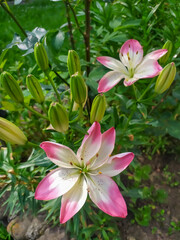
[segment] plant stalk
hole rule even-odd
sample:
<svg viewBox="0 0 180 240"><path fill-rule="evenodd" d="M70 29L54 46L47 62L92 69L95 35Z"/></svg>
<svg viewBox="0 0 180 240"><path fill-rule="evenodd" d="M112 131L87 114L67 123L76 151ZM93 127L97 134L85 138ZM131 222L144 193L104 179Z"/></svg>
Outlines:
<svg viewBox="0 0 180 240"><path fill-rule="evenodd" d="M91 0L85 0L85 32L84 36L85 48L86 56L86 60L89 64L90 61L90 8ZM88 78L90 71L90 67L89 65L86 68L87 76Z"/></svg>
<svg viewBox="0 0 180 240"><path fill-rule="evenodd" d="M25 103L24 102L23 106L33 113L39 117L43 118L47 120L49 120L49 118L36 111Z"/></svg>
<svg viewBox="0 0 180 240"><path fill-rule="evenodd" d="M25 31L16 18L13 14L4 3L0 2L1 7L6 11L16 24L19 28L25 37L27 37L27 35Z"/></svg>
<svg viewBox="0 0 180 240"><path fill-rule="evenodd" d="M47 71L45 71L45 74L50 82L54 90L54 92L55 92L59 102L61 105L61 101L60 94L58 92L56 87L52 79L49 75L49 72Z"/></svg>
<svg viewBox="0 0 180 240"><path fill-rule="evenodd" d="M71 44L73 50L75 50L75 44L72 30L72 26L70 16L69 9L69 5L70 5L68 0L64 1L64 2L66 10L66 16L68 24L69 32L70 36L70 40Z"/></svg>

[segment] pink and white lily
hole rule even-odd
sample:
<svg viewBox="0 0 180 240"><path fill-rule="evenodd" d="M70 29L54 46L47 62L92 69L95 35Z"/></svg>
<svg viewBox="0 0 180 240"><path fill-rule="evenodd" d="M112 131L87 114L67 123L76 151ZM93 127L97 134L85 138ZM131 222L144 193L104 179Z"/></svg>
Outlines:
<svg viewBox="0 0 180 240"><path fill-rule="evenodd" d="M112 70L104 75L100 81L98 88L98 92L107 92L117 84L118 84L120 80L124 79L124 85L128 87L140 79L146 78L150 78L154 77L158 75L162 69L157 60L163 56L168 51L165 49L160 49L152 52L148 54L143 58L143 48L137 40L131 39L125 42L121 48L119 53L120 61L113 58L105 56L97 57L97 60L106 67Z"/></svg>
<svg viewBox="0 0 180 240"><path fill-rule="evenodd" d="M111 156L115 142L115 130L113 127L101 134L99 122L94 122L88 131L88 136L86 134L76 155L71 149L66 146L52 142L43 142L40 146L46 153L48 158L54 163L60 167L50 172L38 185L35 192L35 198L39 200L52 200L62 195L60 217L60 223L64 223L74 216L82 207L86 200L88 193L92 201L103 211L111 216L125 218L127 215L127 209L126 204L122 196L116 183L110 178L115 176L121 172L130 164L134 157L134 154L130 152L123 153Z"/></svg>

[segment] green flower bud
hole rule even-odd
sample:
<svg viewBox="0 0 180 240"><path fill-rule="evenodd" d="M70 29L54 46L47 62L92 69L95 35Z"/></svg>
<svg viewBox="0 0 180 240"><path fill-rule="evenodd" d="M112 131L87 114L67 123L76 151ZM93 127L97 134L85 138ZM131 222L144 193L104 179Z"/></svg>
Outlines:
<svg viewBox="0 0 180 240"><path fill-rule="evenodd" d="M42 43L37 42L34 47L34 53L35 59L38 65L41 69L41 70L45 72L46 71L49 69L49 65L48 58L46 51Z"/></svg>
<svg viewBox="0 0 180 240"><path fill-rule="evenodd" d="M0 117L0 139L1 139L12 144L15 144L22 145L26 144L27 140L26 136L24 134L16 125L5 119Z"/></svg>
<svg viewBox="0 0 180 240"><path fill-rule="evenodd" d="M26 83L28 88L30 92L34 98L38 103L42 103L44 100L44 95L40 84L37 78L34 76L30 74L30 76L29 74L26 78Z"/></svg>
<svg viewBox="0 0 180 240"><path fill-rule="evenodd" d="M106 108L106 100L104 95L102 94L100 94L96 96L93 101L90 114L90 123L93 123L95 121L100 122L102 119L104 115Z"/></svg>
<svg viewBox="0 0 180 240"><path fill-rule="evenodd" d="M167 40L162 49L167 49L168 51L166 54L159 59L159 63L161 64L165 64L167 62L170 55L172 51L173 45L171 41L169 40Z"/></svg>
<svg viewBox="0 0 180 240"><path fill-rule="evenodd" d="M1 75L2 84L5 90L12 100L16 102L23 103L24 101L24 97L21 89L17 82L11 74L7 72L3 72Z"/></svg>
<svg viewBox="0 0 180 240"><path fill-rule="evenodd" d="M174 62L170 63L164 67L164 68L161 72L156 81L155 88L155 92L159 94L163 93L165 91L169 88L173 81L175 77L176 73L176 67L174 63L172 63Z"/></svg>
<svg viewBox="0 0 180 240"><path fill-rule="evenodd" d="M80 74L81 74L81 70L80 61L79 57L76 51L72 50L69 50L68 54L67 63L68 69L70 76L71 76L77 72Z"/></svg>
<svg viewBox="0 0 180 240"><path fill-rule="evenodd" d="M72 95L73 100L77 103L79 104L83 104L86 100L87 96L87 88L83 78L80 74L79 76L77 72L76 74L75 74L71 76L70 87Z"/></svg>
<svg viewBox="0 0 180 240"><path fill-rule="evenodd" d="M64 132L68 129L69 125L69 121L68 114L66 110L61 104L57 103L52 103L50 106L48 113L48 114L50 121L51 124L56 131L60 132Z"/></svg>

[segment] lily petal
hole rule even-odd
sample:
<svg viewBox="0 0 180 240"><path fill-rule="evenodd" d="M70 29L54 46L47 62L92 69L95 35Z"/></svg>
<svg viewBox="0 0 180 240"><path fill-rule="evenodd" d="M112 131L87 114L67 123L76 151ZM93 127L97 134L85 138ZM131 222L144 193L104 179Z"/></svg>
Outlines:
<svg viewBox="0 0 180 240"><path fill-rule="evenodd" d="M150 78L154 77L158 75L162 69L162 68L156 60L147 58L143 60L138 66L135 70L134 78L140 79L143 78Z"/></svg>
<svg viewBox="0 0 180 240"><path fill-rule="evenodd" d="M35 199L40 200L49 200L57 198L67 192L72 188L77 181L79 177L79 174L76 169L69 169L61 168L57 168L49 173L38 185L35 192Z"/></svg>
<svg viewBox="0 0 180 240"><path fill-rule="evenodd" d="M93 164L93 161L88 168L93 169L97 168L106 162L109 157L109 156L112 152L114 148L115 140L115 135L116 135L114 127L111 128L102 134L102 137L101 146L98 153L97 152L97 156Z"/></svg>
<svg viewBox="0 0 180 240"><path fill-rule="evenodd" d="M161 49L154 51L148 54L143 58L145 59L152 59L157 60L167 53L167 50L165 49Z"/></svg>
<svg viewBox="0 0 180 240"><path fill-rule="evenodd" d="M55 164L61 167L69 168L73 168L74 167L73 165L79 164L79 162L76 156L72 150L66 146L59 144L46 141L48 142L42 142L40 145L40 146L46 153L48 158Z"/></svg>
<svg viewBox="0 0 180 240"><path fill-rule="evenodd" d="M107 92L108 91L112 88L117 84L119 83L121 79L126 77L125 75L117 71L111 71L107 73L101 78L101 79L98 86L98 91L99 93L103 92Z"/></svg>
<svg viewBox="0 0 180 240"><path fill-rule="evenodd" d="M111 216L125 218L127 215L127 207L123 197L121 194L117 185L110 177L103 175L99 175L97 176L91 176L91 179L87 178L89 197L90 195L91 200L103 211Z"/></svg>
<svg viewBox="0 0 180 240"><path fill-rule="evenodd" d="M133 78L123 80L125 81L123 82L126 87L131 85L140 79L138 78L133 77Z"/></svg>
<svg viewBox="0 0 180 240"><path fill-rule="evenodd" d="M100 129L100 125L98 122L94 122L90 129L89 128L89 132L88 130L89 135L86 135L80 147L77 152L77 154L78 158L86 164L92 157L96 155L99 150L99 149L101 145L101 139L102 135Z"/></svg>
<svg viewBox="0 0 180 240"><path fill-rule="evenodd" d="M97 169L96 168L97 175L100 172L104 175L111 177L115 176L122 172L123 170L127 168L133 159L134 158L134 154L131 152L128 152L119 154L116 155L111 157L108 161L108 163L104 164L104 165Z"/></svg>
<svg viewBox="0 0 180 240"><path fill-rule="evenodd" d="M104 56L100 56L102 57L97 57L97 60L106 67L112 70L120 72L126 74L128 74L128 72L125 66L118 60L114 59L115 58Z"/></svg>
<svg viewBox="0 0 180 240"><path fill-rule="evenodd" d="M64 223L70 219L72 217L81 209L85 202L87 197L87 185L85 180L83 177L79 179L79 180L70 191L63 195L61 202L60 221L60 223Z"/></svg>
<svg viewBox="0 0 180 240"><path fill-rule="evenodd" d="M137 40L131 39L129 40L127 40L123 45L120 50L120 58L123 64L129 68L134 68L142 61L143 57L143 49L141 45Z"/></svg>

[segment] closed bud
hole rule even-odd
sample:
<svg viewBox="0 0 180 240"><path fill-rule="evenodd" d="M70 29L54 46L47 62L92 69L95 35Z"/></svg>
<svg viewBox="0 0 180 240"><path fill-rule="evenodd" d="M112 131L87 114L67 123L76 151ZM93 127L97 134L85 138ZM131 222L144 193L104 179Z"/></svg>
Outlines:
<svg viewBox="0 0 180 240"><path fill-rule="evenodd" d="M41 69L41 70L45 72L46 71L49 69L49 65L48 58L46 51L42 43L37 42L34 47L34 53L35 59L38 65Z"/></svg>
<svg viewBox="0 0 180 240"><path fill-rule="evenodd" d="M48 113L48 114L50 121L51 124L56 131L60 132L64 132L68 129L69 125L69 121L68 114L66 110L61 104L57 103L52 103L50 106Z"/></svg>
<svg viewBox="0 0 180 240"><path fill-rule="evenodd" d="M81 74L81 70L80 61L79 57L76 51L72 50L69 50L68 54L67 63L68 69L70 76L71 76L77 72L80 74Z"/></svg>
<svg viewBox="0 0 180 240"><path fill-rule="evenodd" d="M96 96L93 101L90 114L90 123L92 123L96 121L98 122L101 121L104 115L106 108L106 103L105 96L102 94L100 94Z"/></svg>
<svg viewBox="0 0 180 240"><path fill-rule="evenodd" d="M86 100L87 96L87 88L84 80L82 76L77 73L71 76L70 87L72 95L73 100L77 103L80 104L84 104Z"/></svg>
<svg viewBox="0 0 180 240"><path fill-rule="evenodd" d="M26 136L24 134L16 125L5 119L0 117L0 139L4 140L6 142L10 142L8 143L22 145L26 144L27 140Z"/></svg>
<svg viewBox="0 0 180 240"><path fill-rule="evenodd" d="M34 76L30 74L30 76L29 74L26 78L26 83L28 88L30 92L34 98L38 103L42 103L44 100L44 95L40 84L37 78Z"/></svg>
<svg viewBox="0 0 180 240"><path fill-rule="evenodd" d="M167 49L168 51L166 54L159 59L159 63L162 64L166 64L166 63L168 60L172 50L173 45L171 41L169 40L167 40L162 49Z"/></svg>
<svg viewBox="0 0 180 240"><path fill-rule="evenodd" d="M24 101L24 97L21 89L17 82L11 74L7 72L3 72L1 75L2 84L5 90L12 100L16 102L23 103Z"/></svg>
<svg viewBox="0 0 180 240"><path fill-rule="evenodd" d="M161 72L157 79L155 86L155 92L159 94L163 93L165 91L169 88L173 81L175 77L176 73L176 67L174 63L172 63L174 62L170 63L164 67L164 68Z"/></svg>

